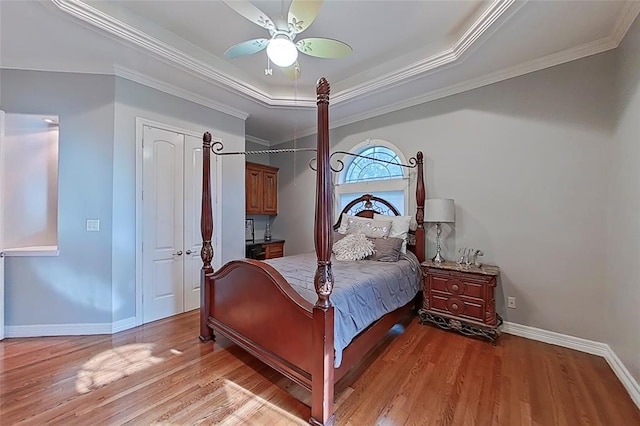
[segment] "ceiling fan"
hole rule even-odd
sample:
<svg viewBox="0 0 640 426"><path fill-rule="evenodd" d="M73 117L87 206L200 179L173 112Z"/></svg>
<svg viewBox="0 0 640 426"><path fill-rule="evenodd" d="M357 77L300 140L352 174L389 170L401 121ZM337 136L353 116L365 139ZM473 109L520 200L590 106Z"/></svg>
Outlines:
<svg viewBox="0 0 640 426"><path fill-rule="evenodd" d="M347 56L352 52L352 48L347 44L337 40L326 38L305 38L294 43L295 37L309 27L316 17L324 0L293 0L290 6L286 22L282 19L274 22L261 10L246 0L223 0L228 6L247 19L269 31L270 39L262 38L245 41L231 47L223 54L228 58L236 58L257 53L266 48L269 59L278 66L292 79L297 79L301 72L297 59L298 51L308 55L320 58L339 58Z"/></svg>

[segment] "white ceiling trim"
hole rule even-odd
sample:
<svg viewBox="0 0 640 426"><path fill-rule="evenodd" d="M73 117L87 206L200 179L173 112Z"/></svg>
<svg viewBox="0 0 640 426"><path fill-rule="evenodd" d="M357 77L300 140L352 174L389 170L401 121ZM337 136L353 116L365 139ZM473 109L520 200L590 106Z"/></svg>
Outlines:
<svg viewBox="0 0 640 426"><path fill-rule="evenodd" d="M617 47L622 40L640 12L640 1L634 0L627 1L615 26L610 36L615 42Z"/></svg>
<svg viewBox="0 0 640 426"><path fill-rule="evenodd" d="M478 40L512 5L516 4L516 0L494 0L492 4L483 12L450 48L403 68L368 81L337 93L333 97L332 103L336 104L360 96L366 95L372 92L390 88L400 83L425 73L458 61ZM515 9L522 7L527 1L520 1Z"/></svg>
<svg viewBox="0 0 640 426"><path fill-rule="evenodd" d="M252 98L267 105L273 105L274 100L265 92L240 80L219 71L207 64L162 41L143 32L79 0L51 0L61 11L142 48L174 63L182 66L200 76L204 76L220 85L225 86Z"/></svg>
<svg viewBox="0 0 640 426"><path fill-rule="evenodd" d="M275 107L316 108L316 99L311 97L295 99L276 97L254 86L232 76L217 70L210 65L146 33L95 8L80 0L51 0L61 11L164 58L214 82L236 91L243 95L248 96L265 105ZM359 85L335 93L333 103L335 104L393 86L402 81L450 64L456 61L515 3L525 4L512 0L494 0L491 4L453 44L450 48L415 63L398 71L381 76Z"/></svg>
<svg viewBox="0 0 640 426"><path fill-rule="evenodd" d="M369 110L361 114L356 114L330 122L330 128L333 129L407 108L457 94L526 74L616 48L622 40L624 33L614 30L611 36L543 57L512 67L469 80L408 99L381 107ZM296 138L306 137L317 133L317 129L314 127L303 130L297 134ZM640 9L638 6L633 18L639 13ZM276 142L274 145L287 142L287 140ZM331 98L330 104L334 103ZM640 6L640 2L636 4Z"/></svg>
<svg viewBox="0 0 640 426"><path fill-rule="evenodd" d="M248 113L221 103L187 90L171 84L158 80L146 75L116 64L114 67L114 75L149 87L160 91L195 103L246 121L249 116Z"/></svg>
<svg viewBox="0 0 640 426"><path fill-rule="evenodd" d="M247 134L246 136L245 134L245 139L246 141L258 144L269 147L270 145L269 141L264 139L263 139L253 136Z"/></svg>

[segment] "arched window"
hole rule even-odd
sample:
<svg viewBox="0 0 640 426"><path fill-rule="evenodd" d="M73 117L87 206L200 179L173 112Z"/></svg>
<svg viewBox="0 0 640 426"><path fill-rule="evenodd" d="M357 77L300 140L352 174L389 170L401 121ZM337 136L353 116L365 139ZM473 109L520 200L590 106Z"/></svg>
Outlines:
<svg viewBox="0 0 640 426"><path fill-rule="evenodd" d="M367 140L355 146L350 152L360 155L356 157L347 155L343 158L344 166L338 177L338 182L335 186L336 206L336 215L350 202L364 194L372 194L391 202L403 216L408 209L408 174L406 168L399 166L407 163L402 153L389 142L382 140Z"/></svg>
<svg viewBox="0 0 640 426"><path fill-rule="evenodd" d="M345 183L351 183L375 180L404 178L399 156L393 151L385 146L374 146L366 148L360 153L361 157L355 157L351 162L345 174Z"/></svg>

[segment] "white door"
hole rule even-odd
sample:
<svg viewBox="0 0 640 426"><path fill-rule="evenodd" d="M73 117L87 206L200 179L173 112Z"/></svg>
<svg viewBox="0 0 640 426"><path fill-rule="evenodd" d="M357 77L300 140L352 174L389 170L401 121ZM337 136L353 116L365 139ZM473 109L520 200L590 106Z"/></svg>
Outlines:
<svg viewBox="0 0 640 426"><path fill-rule="evenodd" d="M145 125L143 131L143 319L145 323L184 312L184 291L183 287L184 273L183 233L184 227L183 185L184 179L184 135L169 131L159 129Z"/></svg>
<svg viewBox="0 0 640 426"><path fill-rule="evenodd" d="M4 314L5 310L4 305L4 255L2 251L4 248L3 230L4 226L3 209L0 209L0 340L4 340ZM5 127L4 122L4 112L0 110L0 201L3 201L3 172L4 174L3 161L4 158L2 152Z"/></svg>
<svg viewBox="0 0 640 426"><path fill-rule="evenodd" d="M202 265L200 254L202 240L200 228L202 179L202 143L200 139L189 135L185 135L184 195L184 246L185 250L184 261L184 310L189 311L200 307L200 272ZM212 176L215 176L215 170L212 166ZM215 165L214 158L211 166Z"/></svg>

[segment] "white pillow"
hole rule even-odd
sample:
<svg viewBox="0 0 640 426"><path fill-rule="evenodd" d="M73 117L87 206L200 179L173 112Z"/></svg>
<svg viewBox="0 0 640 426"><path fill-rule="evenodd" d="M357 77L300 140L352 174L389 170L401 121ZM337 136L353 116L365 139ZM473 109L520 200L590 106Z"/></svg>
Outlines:
<svg viewBox="0 0 640 426"><path fill-rule="evenodd" d="M358 217L354 218L348 218L347 234L352 234L356 233L363 234L370 238L388 238L390 231L392 222L389 220L377 220L366 218L361 218Z"/></svg>
<svg viewBox="0 0 640 426"><path fill-rule="evenodd" d="M401 249L402 253L406 253L407 248L408 234L412 218L412 216L389 216L378 214L374 214L374 220L391 220L392 223L390 232L388 236L396 238L402 238L403 241Z"/></svg>
<svg viewBox="0 0 640 426"><path fill-rule="evenodd" d="M346 232L348 224L348 218L357 218L357 216L347 215L346 213L342 213L340 225L338 229L338 232L342 234L346 234L348 232Z"/></svg>
<svg viewBox="0 0 640 426"><path fill-rule="evenodd" d="M336 260L341 261L350 261L361 260L373 254L374 254L374 242L370 240L363 234L350 234L333 244L333 251L336 256Z"/></svg>

